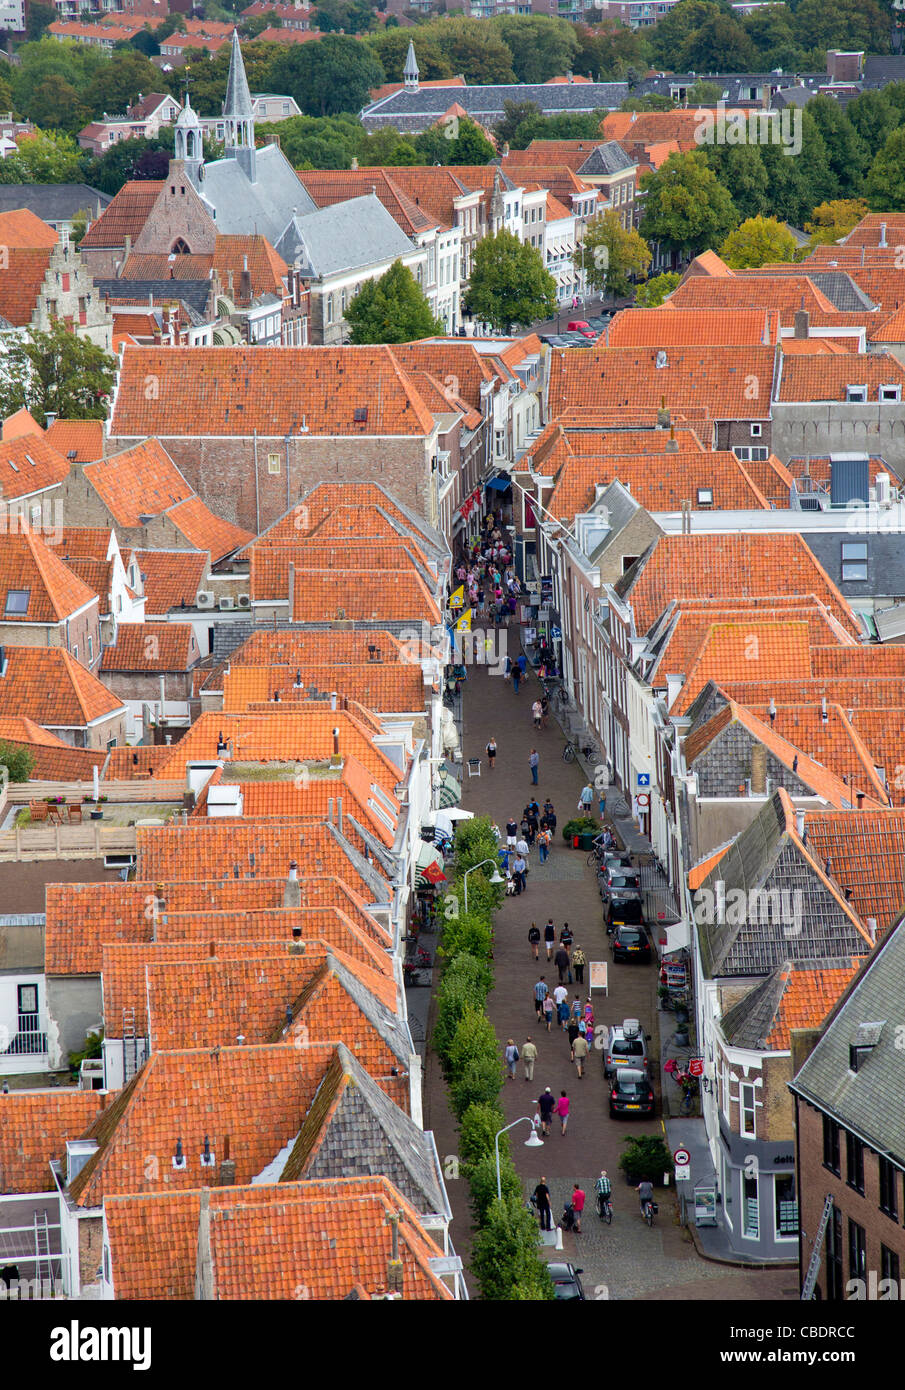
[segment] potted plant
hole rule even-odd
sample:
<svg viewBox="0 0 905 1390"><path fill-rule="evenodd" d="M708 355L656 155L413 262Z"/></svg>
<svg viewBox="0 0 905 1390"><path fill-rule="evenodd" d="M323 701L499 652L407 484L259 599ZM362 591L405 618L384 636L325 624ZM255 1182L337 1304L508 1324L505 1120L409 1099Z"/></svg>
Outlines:
<svg viewBox="0 0 905 1390"><path fill-rule="evenodd" d="M589 836L593 838L599 831L599 823L595 818L588 816L578 816L570 819L564 826L562 832L564 840L574 848L579 848L582 844L581 836Z"/></svg>
<svg viewBox="0 0 905 1390"><path fill-rule="evenodd" d="M664 1174L671 1171L673 1164L672 1154L660 1136L644 1135L636 1137L627 1137L624 1141L625 1151L619 1160L619 1165L629 1185L636 1186L644 1179L658 1185L662 1184Z"/></svg>

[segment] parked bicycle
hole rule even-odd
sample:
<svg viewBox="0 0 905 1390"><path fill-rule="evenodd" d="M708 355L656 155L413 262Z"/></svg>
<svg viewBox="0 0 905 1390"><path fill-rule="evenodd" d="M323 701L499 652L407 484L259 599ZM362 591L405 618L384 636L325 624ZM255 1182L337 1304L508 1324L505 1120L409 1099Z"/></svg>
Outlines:
<svg viewBox="0 0 905 1390"><path fill-rule="evenodd" d="M579 754L592 763L596 764L599 760L599 755L594 745L589 743L577 746L570 741L565 744L562 754L563 760L568 763L575 761Z"/></svg>

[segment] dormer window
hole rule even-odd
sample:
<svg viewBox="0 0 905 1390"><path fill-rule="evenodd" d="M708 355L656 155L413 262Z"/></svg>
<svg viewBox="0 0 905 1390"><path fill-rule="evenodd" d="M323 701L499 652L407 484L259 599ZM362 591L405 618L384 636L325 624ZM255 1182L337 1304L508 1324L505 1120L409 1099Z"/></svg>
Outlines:
<svg viewBox="0 0 905 1390"><path fill-rule="evenodd" d="M700 507L708 507L713 505L713 490L710 488L697 488L697 505Z"/></svg>
<svg viewBox="0 0 905 1390"><path fill-rule="evenodd" d="M862 385L846 385L846 401L852 403L863 403L867 401L867 387L865 383Z"/></svg>
<svg viewBox="0 0 905 1390"><path fill-rule="evenodd" d="M878 399L882 402L898 402L901 398L901 386L897 384L883 385L879 386Z"/></svg>

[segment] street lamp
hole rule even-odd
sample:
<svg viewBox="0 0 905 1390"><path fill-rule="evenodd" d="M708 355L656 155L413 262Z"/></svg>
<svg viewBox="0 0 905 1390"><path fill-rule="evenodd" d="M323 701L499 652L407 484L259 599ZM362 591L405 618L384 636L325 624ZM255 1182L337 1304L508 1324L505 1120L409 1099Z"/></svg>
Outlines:
<svg viewBox="0 0 905 1390"><path fill-rule="evenodd" d="M497 865L497 860L488 858L466 870L463 877L464 907L467 914L468 909L467 900L467 875L473 872L487 864L494 864L494 873L489 877L489 882L494 885L501 885L506 881L500 876Z"/></svg>
<svg viewBox="0 0 905 1390"><path fill-rule="evenodd" d="M543 1146L543 1140L537 1135L535 1119L529 1117L521 1117L500 1130L495 1137L495 1156L496 1162L497 1196L498 1200L502 1201L499 1144L499 1137L520 1123L525 1122L531 1126L531 1133L524 1146L534 1148Z"/></svg>

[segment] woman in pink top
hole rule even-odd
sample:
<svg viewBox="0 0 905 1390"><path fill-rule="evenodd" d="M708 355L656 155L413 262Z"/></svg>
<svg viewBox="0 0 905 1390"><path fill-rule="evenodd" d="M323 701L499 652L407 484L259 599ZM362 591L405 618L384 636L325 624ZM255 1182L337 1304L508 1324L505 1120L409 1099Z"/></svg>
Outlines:
<svg viewBox="0 0 905 1390"><path fill-rule="evenodd" d="M571 1197L571 1203L574 1214L574 1229L575 1233L581 1233L581 1217L585 1203L585 1193L577 1181L573 1185L573 1191Z"/></svg>
<svg viewBox="0 0 905 1390"><path fill-rule="evenodd" d="M556 1103L555 1110L561 1121L561 1134L565 1135L567 1126L570 1102L565 1090L564 1089Z"/></svg>

